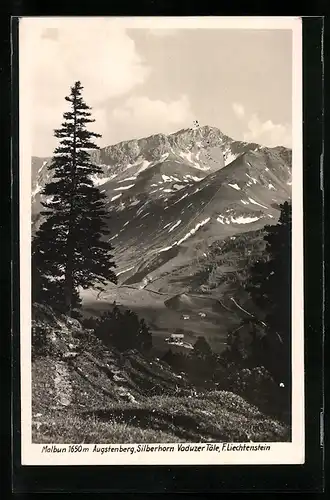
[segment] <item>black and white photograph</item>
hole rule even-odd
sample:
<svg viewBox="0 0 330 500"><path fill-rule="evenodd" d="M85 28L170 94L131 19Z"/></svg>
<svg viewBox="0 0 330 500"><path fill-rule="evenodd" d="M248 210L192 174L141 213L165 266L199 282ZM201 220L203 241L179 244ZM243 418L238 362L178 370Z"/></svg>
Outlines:
<svg viewBox="0 0 330 500"><path fill-rule="evenodd" d="M125 464L221 464L304 463L303 269L301 27L299 18L201 18L23 17L19 23L21 328L22 460L26 465Z"/></svg>

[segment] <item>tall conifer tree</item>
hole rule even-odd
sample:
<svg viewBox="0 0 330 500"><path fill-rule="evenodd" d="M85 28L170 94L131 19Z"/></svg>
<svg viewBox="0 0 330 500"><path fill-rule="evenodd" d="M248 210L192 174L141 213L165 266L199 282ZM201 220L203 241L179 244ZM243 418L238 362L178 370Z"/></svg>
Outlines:
<svg viewBox="0 0 330 500"><path fill-rule="evenodd" d="M272 373L281 381L286 383L290 388L291 380L291 297L292 291L291 280L292 258L291 252L292 226L292 205L286 202L281 206L281 212L278 224L265 227L266 231L265 239L268 260L255 263L251 270L251 275L247 289L255 303L266 313L265 319L270 333L276 334L276 339L280 339L278 356L272 351L267 361L270 365Z"/></svg>
<svg viewBox="0 0 330 500"><path fill-rule="evenodd" d="M40 213L45 218L33 241L32 253L33 263L33 286L35 299L47 303L69 315L74 315L74 310L79 304L79 287L85 288L94 287L99 289L109 281L117 284L117 279L113 270L116 266L111 253L113 249L106 236L109 232L106 227L107 212L105 205L106 195L94 186L92 178L103 171L91 161L90 150L99 149L92 139L102 136L88 130L86 126L95 120L91 118L91 108L87 106L82 97L83 85L78 81L71 88L71 94L65 98L71 108L63 114L64 120L60 128L55 130L55 135L59 140L59 146L55 149L53 158L48 168L52 173L50 182L46 184L42 193L47 198L42 204L46 209Z"/></svg>

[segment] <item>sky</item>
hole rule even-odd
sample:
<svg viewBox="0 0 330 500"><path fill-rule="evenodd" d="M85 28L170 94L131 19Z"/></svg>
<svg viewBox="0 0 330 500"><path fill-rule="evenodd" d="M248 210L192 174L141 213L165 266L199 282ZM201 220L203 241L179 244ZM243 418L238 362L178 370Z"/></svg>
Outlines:
<svg viewBox="0 0 330 500"><path fill-rule="evenodd" d="M292 31L288 29L240 29L206 28L181 28L177 22L174 29L155 26L136 28L134 24L115 23L112 18L23 18L20 43L24 50L20 65L29 89L32 154L36 156L50 156L57 144L52 131L62 123L62 113L68 109L64 98L76 80L80 80L84 88L83 97L92 108L95 121L91 128L103 135L98 144L102 147L122 141L160 133L169 133L192 126L195 119L202 125L215 126L234 139L255 142L268 146L281 145L291 147L292 110Z"/></svg>

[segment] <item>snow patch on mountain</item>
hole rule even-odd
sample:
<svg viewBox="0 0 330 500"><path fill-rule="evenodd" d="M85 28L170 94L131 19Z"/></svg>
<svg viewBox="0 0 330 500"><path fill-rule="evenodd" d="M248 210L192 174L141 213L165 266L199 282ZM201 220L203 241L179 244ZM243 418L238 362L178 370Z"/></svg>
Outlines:
<svg viewBox="0 0 330 500"><path fill-rule="evenodd" d="M230 216L231 217L226 217L222 215L219 215L216 220L222 224L232 224L230 223L239 224L247 224L255 222L260 219L260 217L256 217L240 216L236 217Z"/></svg>
<svg viewBox="0 0 330 500"><path fill-rule="evenodd" d="M135 266L131 266L133 267L130 267L126 269L116 273L117 275L118 276L127 272L133 269L134 269Z"/></svg>
<svg viewBox="0 0 330 500"><path fill-rule="evenodd" d="M251 203L261 207L267 209L267 207L259 203L253 199L252 198L248 198Z"/></svg>
<svg viewBox="0 0 330 500"><path fill-rule="evenodd" d="M185 159L189 161L191 163L193 163L192 158L192 153L190 152L186 153L184 152L180 152L180 156Z"/></svg>
<svg viewBox="0 0 330 500"><path fill-rule="evenodd" d="M176 204L185 198L190 194L186 193L175 202L172 204L174 205Z"/></svg>
<svg viewBox="0 0 330 500"><path fill-rule="evenodd" d="M38 174L41 172L44 167L48 162L47 160L43 162L41 166L38 170Z"/></svg>
<svg viewBox="0 0 330 500"><path fill-rule="evenodd" d="M230 148L225 148L223 152L224 158L224 162L225 166L229 165L231 163L236 159L238 155L233 154Z"/></svg>
<svg viewBox="0 0 330 500"><path fill-rule="evenodd" d="M138 210L136 213L136 215L139 215L141 212L142 214L142 212L147 205L148 205L149 201L146 201ZM138 200L137 203L134 204L140 203L139 202Z"/></svg>
<svg viewBox="0 0 330 500"><path fill-rule="evenodd" d="M162 178L164 182L170 182L174 181L177 182L181 182L180 179L174 176L170 176L163 174L162 173ZM159 181L159 183L162 183L162 181Z"/></svg>
<svg viewBox="0 0 330 500"><path fill-rule="evenodd" d="M122 196L122 193L121 193L117 195L116 195L113 197L112 197L110 201L114 201Z"/></svg>
<svg viewBox="0 0 330 500"><path fill-rule="evenodd" d="M210 221L210 217L209 217L196 224L196 226L185 234L186 235L179 240L177 240L172 244L159 250L158 249L158 253L161 253L169 250L174 247L179 245L186 240L191 236L195 234L198 230L199 229ZM178 224L177 222L176 224L170 231L174 229Z"/></svg>
<svg viewBox="0 0 330 500"><path fill-rule="evenodd" d="M137 178L137 176L130 176L132 177L128 177L122 180L117 181L118 183L122 183L127 181L136 180Z"/></svg>
<svg viewBox="0 0 330 500"><path fill-rule="evenodd" d="M34 198L37 194L41 192L42 188L42 186L40 186L37 182L37 184L34 190L32 190L32 198Z"/></svg>
<svg viewBox="0 0 330 500"><path fill-rule="evenodd" d="M169 229L169 232L171 232L183 221L179 220Z"/></svg>
<svg viewBox="0 0 330 500"><path fill-rule="evenodd" d="M241 190L239 186L236 184L232 184L228 183L228 187L229 186L237 190Z"/></svg>
<svg viewBox="0 0 330 500"><path fill-rule="evenodd" d="M199 223L192 229L181 239L177 242L177 245L181 244L184 241L196 233L198 229L206 224L210 221L210 216Z"/></svg>
<svg viewBox="0 0 330 500"><path fill-rule="evenodd" d="M255 222L261 218L259 217L246 217L240 216L236 218L232 217L231 220L234 223L242 224L246 224L250 223Z"/></svg>
<svg viewBox="0 0 330 500"><path fill-rule="evenodd" d="M131 163L127 163L127 164L124 170L126 170L136 166L140 164L141 162L141 158L138 158L135 162Z"/></svg>
<svg viewBox="0 0 330 500"><path fill-rule="evenodd" d="M158 252L161 253L167 251L172 248L172 247L176 245L177 242L175 242L175 243L167 247L165 247L159 250Z"/></svg>
<svg viewBox="0 0 330 500"><path fill-rule="evenodd" d="M139 174L148 168L152 163L152 162L145 160L144 159L141 165L141 166L137 172L137 174Z"/></svg>
<svg viewBox="0 0 330 500"><path fill-rule="evenodd" d="M199 170L205 171L210 169L209 165L205 167L203 164L203 166L198 162L193 159L193 156L191 151L185 152L180 151L179 156L181 157L193 165L194 167L195 168ZM199 151L198 160L199 158L200 153ZM197 155L195 156L196 160L197 160Z"/></svg>
<svg viewBox="0 0 330 500"><path fill-rule="evenodd" d="M217 221L221 223L222 224L230 224L230 219L225 217L226 216L220 215L217 217Z"/></svg>
<svg viewBox="0 0 330 500"><path fill-rule="evenodd" d="M117 176L117 174L113 174L113 175L106 177L100 177L97 175L92 175L90 178L95 186L99 186L113 179Z"/></svg>
<svg viewBox="0 0 330 500"><path fill-rule="evenodd" d="M194 180L196 182L200 182L202 179L198 177L188 174L185 177L185 178Z"/></svg>
<svg viewBox="0 0 330 500"><path fill-rule="evenodd" d="M246 176L250 179L251 179L251 181L255 184L258 182L257 179L256 179L252 177L247 173L246 172Z"/></svg>
<svg viewBox="0 0 330 500"><path fill-rule="evenodd" d="M114 188L114 191L119 191L126 190L130 189L136 185L134 184L130 184L132 185L117 187L119 188Z"/></svg>

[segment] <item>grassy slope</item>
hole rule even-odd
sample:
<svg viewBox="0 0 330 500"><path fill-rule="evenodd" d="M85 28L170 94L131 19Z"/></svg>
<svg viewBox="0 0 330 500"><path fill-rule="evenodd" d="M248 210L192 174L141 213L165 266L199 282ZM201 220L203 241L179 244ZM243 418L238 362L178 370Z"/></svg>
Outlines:
<svg viewBox="0 0 330 500"><path fill-rule="evenodd" d="M155 359L147 359L133 351L123 357L117 352L108 350L89 334L82 331L78 323L69 324L64 318L58 319L42 310L34 324L43 325L50 340L49 353L41 357L34 356L32 376L32 422L33 442L46 443L89 443L94 442L107 443L156 442L245 441L288 441L288 431L283 425L264 415L256 408L237 395L226 391L196 392L184 375L175 374L167 364ZM71 352L78 353L73 359L66 356Z"/></svg>

